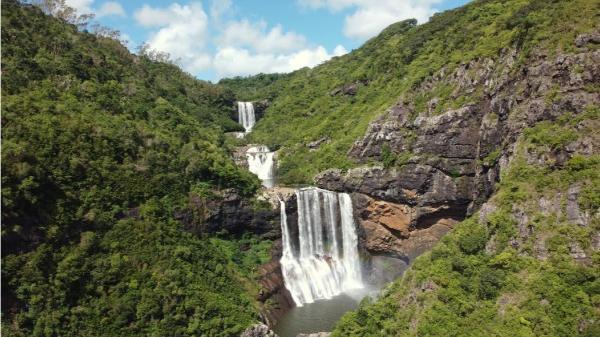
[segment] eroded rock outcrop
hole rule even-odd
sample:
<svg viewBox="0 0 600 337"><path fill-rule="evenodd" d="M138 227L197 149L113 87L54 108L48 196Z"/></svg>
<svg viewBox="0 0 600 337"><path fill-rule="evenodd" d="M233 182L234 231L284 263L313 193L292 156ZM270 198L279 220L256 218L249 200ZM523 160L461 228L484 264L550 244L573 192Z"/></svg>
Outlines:
<svg viewBox="0 0 600 337"><path fill-rule="evenodd" d="M241 337L278 337L278 335L273 332L267 325L260 323L252 326L245 330L240 336Z"/></svg>
<svg viewBox="0 0 600 337"><path fill-rule="evenodd" d="M372 255L382 255L396 257L407 263L423 252L431 248L454 224L460 220L461 216L454 216L439 210L429 210L427 219L422 218L419 223L419 208L405 204L401 204L374 199L363 194L354 194L353 199L357 215L357 219L364 235L363 247ZM424 222L432 222L425 225Z"/></svg>
<svg viewBox="0 0 600 337"><path fill-rule="evenodd" d="M185 229L197 235L216 233L235 235L251 232L264 238L274 240L280 238L279 216L278 211L266 206L258 206L254 204L249 200L241 196L231 189L216 191L213 193L219 193L210 198L206 198L193 194L188 195L188 205L183 209L175 213L175 218L183 223Z"/></svg>
<svg viewBox="0 0 600 337"><path fill-rule="evenodd" d="M580 49L577 53L552 56L538 53L525 68L518 64L518 51L507 48L497 59L476 59L459 66L451 72L444 68L423 82L411 92L399 98L398 102L370 124L363 138L355 142L348 155L359 162L386 161L390 166L366 166L343 171L335 169L325 171L314 178L317 185L330 190L353 192L364 237L364 246L371 254L392 256L409 259L428 248L451 228L453 224L479 209L493 192L501 174L511 162L517 141L524 129L544 120L553 120L567 112L577 115L585 111L588 106L600 104L600 97L588 88L600 82L600 51L585 47L597 42L597 32L578 37L574 42ZM548 157L527 159L546 163L550 160L556 165L563 165L576 153L592 153L593 140L584 139ZM572 186L567 192L567 220L584 227L589 221L589 216L580 212L575 202L578 194L577 186ZM439 87L450 87L454 90L446 97L429 97L424 106L417 106L411 98L436 92ZM556 200L539 200L546 212L555 212ZM519 232L523 235L528 234L527 219L521 218ZM577 247L572 247L573 255L581 256ZM536 247L543 256L543 243ZM525 213L514 210L517 217Z"/></svg>

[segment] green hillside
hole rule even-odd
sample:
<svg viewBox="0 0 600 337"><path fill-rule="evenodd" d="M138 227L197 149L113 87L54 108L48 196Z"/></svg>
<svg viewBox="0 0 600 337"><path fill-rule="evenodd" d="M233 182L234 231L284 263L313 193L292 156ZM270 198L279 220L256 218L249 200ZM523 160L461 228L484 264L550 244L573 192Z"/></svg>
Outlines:
<svg viewBox="0 0 600 337"><path fill-rule="evenodd" d="M238 218L236 205L207 230L207 218L223 203L240 199L260 214L260 222L275 223L277 213L257 199L261 181L231 160L235 144L264 144L277 151L279 185L311 185L317 173L333 167L329 189L354 193L416 213L415 218L399 236L443 222L454 228L429 252L412 261L409 270L374 299L367 299L340 320L331 336L600 336L600 183L598 79L600 0L476 0L463 7L434 15L429 22L418 26L414 19L395 23L357 49L313 68L304 68L289 74L265 74L221 80L217 85L195 79L164 57L148 52L133 54L118 41L44 14L39 8L14 0L2 0L2 333L8 336L235 336L262 319L265 307L285 311L273 298L284 286L277 263L270 264L267 292L256 279L257 267L271 260L279 247L251 232L253 214ZM243 130L235 120L235 101L261 101L261 118L246 139L234 139L225 133ZM379 145L382 133L366 131L389 122L395 127ZM349 168L374 165L363 176L345 176ZM348 152L364 137L370 141L360 145L369 155ZM224 222L242 222L238 232L229 234ZM470 80L474 78L503 82L499 87ZM582 33L589 35L579 47L575 42ZM463 146L457 155L444 152ZM386 114L398 106L402 114ZM408 185L395 184L402 179L411 180ZM365 212L355 204L356 214Z"/></svg>
<svg viewBox="0 0 600 337"><path fill-rule="evenodd" d="M541 165L530 165L527 160L532 156L552 156L572 142L592 138L600 125L600 111L597 107L577 117L567 115L553 123L543 122L528 130L518 144L517 153L510 168L503 176L496 194L487 202L490 206L457 225L432 251L418 258L401 279L388 286L381 297L375 301L364 300L357 311L346 314L338 323L333 336L528 336L598 336L600 332L600 256L596 242L600 226L599 216L593 217L589 226L575 225L562 210L566 206L571 187L576 186L581 189L578 199L583 214L594 214L600 207L600 158L598 154L590 156L577 155L561 166L552 161ZM542 206L541 200L557 200L557 206Z"/></svg>
<svg viewBox="0 0 600 337"><path fill-rule="evenodd" d="M400 100L413 103L417 114L426 109L426 102L435 97L439 98L438 111L480 99L482 92L478 91L458 97L451 97L454 87L440 86L427 91L420 90L419 85L442 68L448 73L459 65L481 57L497 57L504 48L517 47L522 49L520 62L526 62L530 51L547 49L551 53L573 49L572 42L579 33L588 31L597 25L599 1L577 0L517 0L503 1L488 0L473 2L463 7L434 15L427 24L419 25L412 19L394 24L356 50L311 69L305 68L284 76L275 81L266 81L264 75L221 82L245 99L273 98L271 106L250 137L251 142L264 143L274 148L282 147L279 174L282 182L287 184L310 183L315 174L327 168L348 168L357 165L346 155L355 140L363 136L369 122ZM309 151L305 144L328 136L331 141L315 151ZM358 88L355 95L332 94L334 90L355 83Z"/></svg>
<svg viewBox="0 0 600 337"><path fill-rule="evenodd" d="M259 186L258 178L234 164L224 143L223 131L239 130L239 125L229 118L234 112L232 91L197 80L173 65L134 55L117 41L80 31L74 26L43 14L38 8L8 0L2 3L2 333L8 336L162 336L166 335L231 336L257 320L257 307L250 294L252 289L235 264L228 259L228 250L184 231L182 225L173 219L175 212L185 207L192 196L208 201L225 188L250 198Z"/></svg>
<svg viewBox="0 0 600 337"><path fill-rule="evenodd" d="M411 20L395 23L360 48L312 69L307 68L272 79L263 75L221 81L246 100L271 99L271 104L250 135L250 142L264 143L279 151L279 173L282 184L310 184L316 174L328 168L348 169L356 166L383 163L386 169L412 171L440 162L450 166L446 175L452 180L489 173L499 166L499 182L490 188L493 195L480 211L461 222L430 252L415 260L404 276L388 287L377 300L364 300L359 309L345 315L334 330L332 336L596 336L600 334L600 256L598 252L600 164L597 147L598 108L597 41L580 48L576 42L581 33L597 32L600 15L600 2L596 0L504 1L474 1L463 7L435 15L427 24L417 25ZM425 152L424 138L419 139L421 153L394 152L385 144L376 156L349 155L354 142L364 136L370 122L382 114L386 117L378 128L386 122L402 124L402 129L390 137L410 150L422 124L415 122L417 116L427 118L448 113L446 121L451 119L449 110L474 105L483 116L482 126L501 134L497 147L476 159L476 174L453 171L451 159ZM557 82L533 79L548 65L577 54L592 61L565 66L567 78L562 88ZM482 83L459 83L464 77L451 78L459 69L474 73L487 67L491 70L487 79L503 81L509 78L507 87L492 92ZM517 106L529 88L523 83L532 83L536 97L527 97L552 112L542 117L532 117L536 104ZM362 183L387 186L374 175L361 181L357 170L343 189L357 188ZM592 83L576 89L569 87L569 79L587 71ZM481 102L497 102L510 101L503 117ZM410 112L407 121L397 121L405 115L385 116L385 111L397 105ZM586 224L578 224L571 219L574 206L589 218ZM572 97L561 103L562 96L579 95L583 108L574 106ZM498 164L501 154L510 153L510 163ZM506 54L514 52L514 63L506 64ZM316 149L306 145L320 139L325 139ZM595 144L587 151L572 144ZM556 71L547 76L559 78L563 75ZM377 191L389 199L385 188ZM482 191L484 187L477 185L468 187ZM535 118L548 119L535 123Z"/></svg>

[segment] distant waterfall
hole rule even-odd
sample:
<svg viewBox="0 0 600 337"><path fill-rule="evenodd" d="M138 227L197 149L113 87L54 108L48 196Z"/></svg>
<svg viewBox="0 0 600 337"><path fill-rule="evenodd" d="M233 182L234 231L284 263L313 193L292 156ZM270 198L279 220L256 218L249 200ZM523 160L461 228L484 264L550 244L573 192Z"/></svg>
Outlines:
<svg viewBox="0 0 600 337"><path fill-rule="evenodd" d="M297 306L301 306L306 303L311 303L318 299L327 299L339 294L344 291L362 287L361 270L358 252L358 240L353 215L352 203L349 195L345 193L338 193L316 188L305 188L296 191L298 211L298 226L297 237L293 237L287 222L287 217L285 213L285 202L280 201L283 250L283 255L280 261L286 287L290 292Z"/></svg>
<svg viewBox="0 0 600 337"><path fill-rule="evenodd" d="M257 146L249 148L246 152L246 156L249 167L249 171L257 175L262 182L263 186L269 188L274 186L275 180L275 171L274 152L270 152L268 147L264 146Z"/></svg>
<svg viewBox="0 0 600 337"><path fill-rule="evenodd" d="M252 102L238 102L238 121L244 128L246 133L250 132L256 121L255 118L254 107Z"/></svg>

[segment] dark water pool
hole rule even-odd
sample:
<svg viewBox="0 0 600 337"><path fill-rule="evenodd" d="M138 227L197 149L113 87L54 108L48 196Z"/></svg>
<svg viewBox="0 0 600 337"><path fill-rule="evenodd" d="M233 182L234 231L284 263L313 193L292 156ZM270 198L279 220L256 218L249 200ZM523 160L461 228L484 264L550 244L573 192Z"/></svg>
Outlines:
<svg viewBox="0 0 600 337"><path fill-rule="evenodd" d="M367 296L375 297L378 292L378 288L364 288L347 292L326 300L319 300L313 303L298 307L292 308L278 323L273 330L281 337L295 337L301 333L306 333L326 331L331 331L342 315L348 311L355 309L363 298Z"/></svg>

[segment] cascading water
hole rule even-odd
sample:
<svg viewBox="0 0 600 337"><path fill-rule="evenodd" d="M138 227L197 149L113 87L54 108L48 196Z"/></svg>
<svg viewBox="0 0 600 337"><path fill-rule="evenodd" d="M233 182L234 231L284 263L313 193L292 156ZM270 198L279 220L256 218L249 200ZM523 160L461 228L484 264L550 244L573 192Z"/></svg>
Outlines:
<svg viewBox="0 0 600 337"><path fill-rule="evenodd" d="M238 137L241 138L246 134L250 132L256 121L255 118L254 107L252 102L238 102L238 122L245 128L245 133L238 133Z"/></svg>
<svg viewBox="0 0 600 337"><path fill-rule="evenodd" d="M257 175L262 182L263 186L270 188L274 186L275 180L275 171L274 152L270 152L268 147L262 145L249 148L246 152L246 156L249 167L249 171Z"/></svg>
<svg viewBox="0 0 600 337"><path fill-rule="evenodd" d="M345 291L363 287L361 276L361 270L357 245L358 241L353 215L352 203L349 195L345 193L338 193L316 188L305 188L296 191L298 210L298 234L297 238L292 237L285 212L285 203L280 200L283 250L283 254L280 261L286 287L290 292L297 306L320 299L328 299Z"/></svg>

